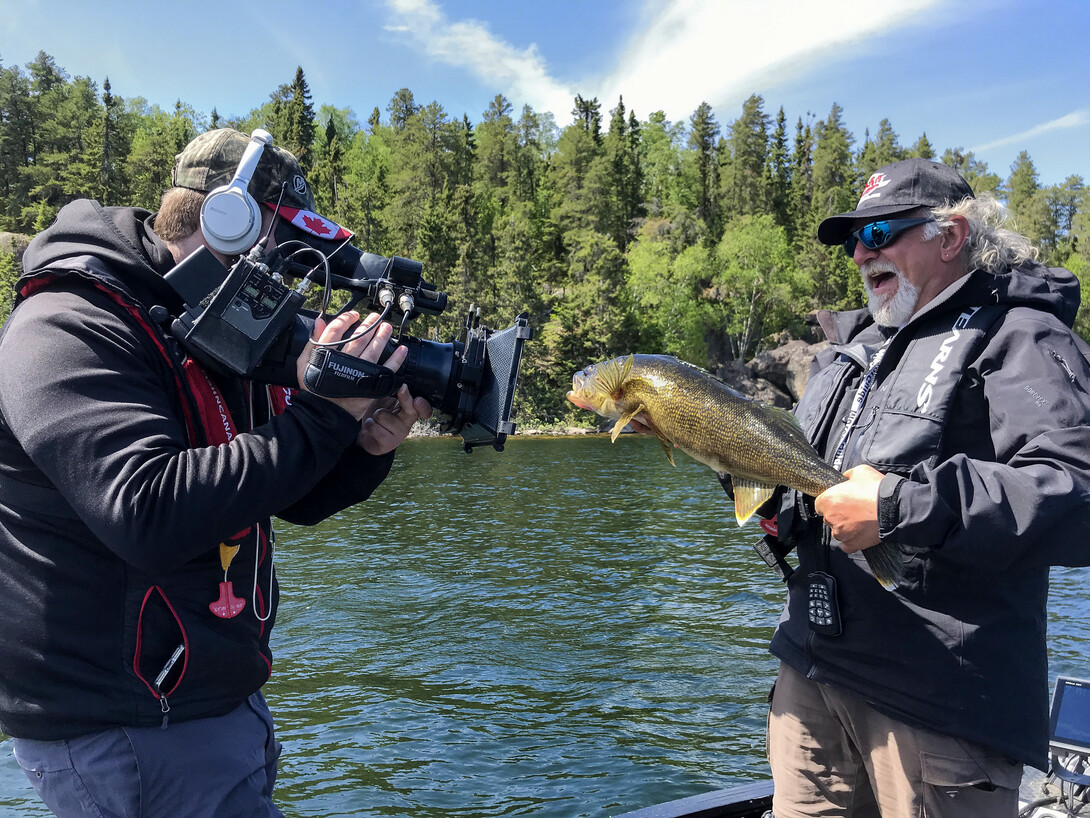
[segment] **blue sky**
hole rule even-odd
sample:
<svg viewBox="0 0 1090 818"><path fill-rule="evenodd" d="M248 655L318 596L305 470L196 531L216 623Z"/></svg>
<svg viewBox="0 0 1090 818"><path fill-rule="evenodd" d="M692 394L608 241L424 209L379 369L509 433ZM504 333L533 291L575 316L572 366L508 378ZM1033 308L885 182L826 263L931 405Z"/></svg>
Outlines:
<svg viewBox="0 0 1090 818"><path fill-rule="evenodd" d="M925 132L937 151L958 146L971 151L1004 179L1020 150L1029 151L1043 185L1060 183L1072 173L1090 179L1090 0L548 0L366 0L300 3L281 0L166 3L123 0L0 0L0 58L5 66L24 65L43 49L72 76L109 77L115 95L140 96L169 110L179 98L203 114L244 115L303 67L315 103L353 109L362 122L376 105L382 112L398 88L409 87L418 103L439 102L450 116L477 122L495 94L504 93L518 113L525 103L567 125L574 95L599 98L606 116L620 95L640 119L662 109L671 121L687 120L701 100L710 103L724 132L750 94L761 94L770 117L783 107L792 131L796 119L823 119L836 101L858 143L886 117L906 147Z"/></svg>

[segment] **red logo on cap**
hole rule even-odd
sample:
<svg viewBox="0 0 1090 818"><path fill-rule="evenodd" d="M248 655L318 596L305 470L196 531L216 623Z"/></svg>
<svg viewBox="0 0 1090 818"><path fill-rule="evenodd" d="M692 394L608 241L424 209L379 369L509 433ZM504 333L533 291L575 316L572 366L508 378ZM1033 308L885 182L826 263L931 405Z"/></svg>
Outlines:
<svg viewBox="0 0 1090 818"><path fill-rule="evenodd" d="M303 220L307 228L316 235L320 236L331 232L331 231L327 224L320 218L312 218L303 214Z"/></svg>
<svg viewBox="0 0 1090 818"><path fill-rule="evenodd" d="M878 189L890 183L893 180L886 178L884 173L874 173L868 180L861 194L859 202L861 203L869 197L878 194Z"/></svg>

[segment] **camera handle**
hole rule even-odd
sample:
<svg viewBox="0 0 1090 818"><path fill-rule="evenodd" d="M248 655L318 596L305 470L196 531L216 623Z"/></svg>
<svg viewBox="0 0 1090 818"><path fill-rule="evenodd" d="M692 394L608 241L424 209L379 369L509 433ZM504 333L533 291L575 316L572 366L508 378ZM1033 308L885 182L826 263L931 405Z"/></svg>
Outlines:
<svg viewBox="0 0 1090 818"><path fill-rule="evenodd" d="M393 395L404 381L396 373L385 367L330 348L314 348L304 374L304 384L307 390L322 397L333 398L367 397L371 399Z"/></svg>

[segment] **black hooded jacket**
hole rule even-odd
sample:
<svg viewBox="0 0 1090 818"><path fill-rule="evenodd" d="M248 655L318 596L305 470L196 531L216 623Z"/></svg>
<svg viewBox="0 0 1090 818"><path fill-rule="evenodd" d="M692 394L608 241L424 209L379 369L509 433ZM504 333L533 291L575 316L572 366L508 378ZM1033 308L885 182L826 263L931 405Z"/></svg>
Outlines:
<svg viewBox="0 0 1090 818"><path fill-rule="evenodd" d="M228 411L208 413L203 424L179 346L150 317L154 305L177 313L180 300L162 278L174 259L152 230L153 214L80 200L63 208L55 224L33 239L24 256L19 300L0 337L0 623L0 730L17 737L50 740L118 726L144 726L227 713L260 687L272 672L269 633L274 623L277 593L272 568L270 515L309 525L369 496L389 471L394 456L371 457L355 444L360 424L340 407L307 394L297 394L283 413L272 417L267 388L227 378L213 379ZM232 618L220 618L210 610L226 580L246 608ZM225 575L218 546L223 541L241 545ZM211 445L228 432L208 425L233 420L229 441ZM156 679L177 651L177 661L158 683Z"/></svg>
<svg viewBox="0 0 1090 818"><path fill-rule="evenodd" d="M1045 768L1047 747L1046 605L1050 565L1090 565L1090 373L1086 345L1069 330L1079 303L1079 283L1069 272L1032 265L999 276L977 271L953 284L895 334L880 330L864 311L822 316L832 345L818 356L796 414L818 451L831 460L867 361L884 342L889 344L846 450L843 470L865 463L883 472L878 509L881 539L902 545L906 578L891 592L873 579L862 556L821 545L823 525L808 500L787 492L779 509L779 535L798 547L799 569L790 578L787 604L771 645L774 654L811 679L849 689L895 719L992 747L998 756ZM807 626L807 575L820 569L836 578L843 629L839 636L821 635Z"/></svg>

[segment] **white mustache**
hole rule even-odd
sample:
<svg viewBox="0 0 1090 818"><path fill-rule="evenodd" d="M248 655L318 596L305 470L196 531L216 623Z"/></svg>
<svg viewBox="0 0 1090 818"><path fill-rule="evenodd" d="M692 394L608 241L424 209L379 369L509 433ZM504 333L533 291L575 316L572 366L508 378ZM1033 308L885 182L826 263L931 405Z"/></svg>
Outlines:
<svg viewBox="0 0 1090 818"><path fill-rule="evenodd" d="M864 263L860 270L864 283L868 288L872 277L884 273L896 275L898 279L902 279L902 274L898 267L892 262L887 259L872 259Z"/></svg>

